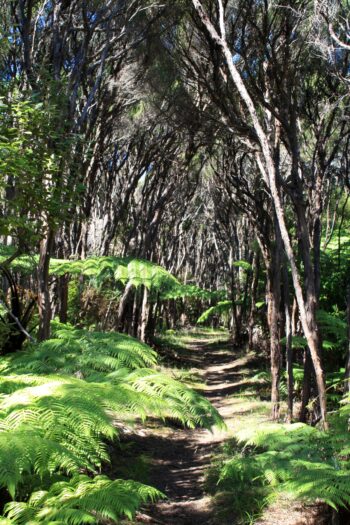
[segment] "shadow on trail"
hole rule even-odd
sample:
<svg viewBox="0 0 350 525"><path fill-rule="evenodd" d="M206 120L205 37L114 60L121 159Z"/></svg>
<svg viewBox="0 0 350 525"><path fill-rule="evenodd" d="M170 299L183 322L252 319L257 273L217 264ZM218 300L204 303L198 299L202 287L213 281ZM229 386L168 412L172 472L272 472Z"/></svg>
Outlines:
<svg viewBox="0 0 350 525"><path fill-rule="evenodd" d="M136 517L139 525L232 525L240 523L243 515L252 520L261 515L265 505L266 489L251 480L238 491L237 480L228 479L228 486L218 486L221 465L212 463L212 458L223 451L219 447L224 444L226 457L240 452L242 446L232 437L240 429L252 424L258 425L269 420L269 405L263 402L261 394L266 387L256 378L257 372L266 369L266 361L258 359L252 354L245 354L234 348L228 340L218 340L218 334L208 333L200 337L196 332L184 337L173 338L173 346L163 346L162 353L167 364L192 369L206 385L201 391L216 407L228 425L229 431L218 430L210 431L201 429L187 430L159 425L155 420L149 422L149 426L131 439L138 453L149 457L150 473L144 481L156 487L166 494L167 499L147 508ZM306 509L299 504L291 506L285 509L279 505L276 510L268 508L267 520L256 521L261 525L316 525L327 524L320 517L323 511L318 508Z"/></svg>
<svg viewBox="0 0 350 525"><path fill-rule="evenodd" d="M168 499L146 510L147 516L141 515L138 522L143 524L184 525L214 525L215 521L210 497L206 495L204 485L212 455L227 437L226 432L212 432L203 429L187 430L171 429L167 435L159 436L160 429L155 428L149 435L136 437L140 451L152 458L149 482L166 494ZM192 333L183 346L177 345L168 350L167 362L173 364L181 363L182 367L195 369L206 385L202 393L221 411L224 418L231 401L229 397L245 388L244 380L257 363L253 356L240 354L227 339L211 340L210 333L201 338Z"/></svg>

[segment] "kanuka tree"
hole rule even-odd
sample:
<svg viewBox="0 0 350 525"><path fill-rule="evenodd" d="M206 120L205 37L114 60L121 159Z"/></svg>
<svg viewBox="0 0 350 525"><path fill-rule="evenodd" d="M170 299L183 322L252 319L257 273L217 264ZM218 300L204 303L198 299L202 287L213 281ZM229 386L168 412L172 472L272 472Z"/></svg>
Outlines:
<svg viewBox="0 0 350 525"><path fill-rule="evenodd" d="M106 101L111 100L113 85L131 49L144 38L145 24L140 30L136 22L146 8L152 9L152 2L145 4L139 1L129 3L97 2L93 0L86 2L73 2L30 0L18 0L4 4L4 34L7 47L1 57L4 71L2 82L9 94L15 85L21 89L24 98L35 97L36 101L45 104L46 118L56 132L49 133L45 141L45 147L56 162L54 176L50 176L50 170L42 168L41 180L45 180L43 187L50 203L55 203L55 209L42 207L37 278L39 317L39 340L49 337L51 313L49 291L49 261L57 242L61 243L61 227L64 222L69 223L69 216L76 211L77 193L82 195L83 184L89 193L94 193L93 183L99 149L106 135L95 133L95 124L99 130L101 109L106 110ZM56 212L63 209L67 211L65 218L57 219L61 214ZM20 193L20 185L13 184L13 193ZM76 169L76 160L86 168L81 171ZM69 148L61 148L68 138ZM118 103L111 108L116 113Z"/></svg>
<svg viewBox="0 0 350 525"><path fill-rule="evenodd" d="M180 21L181 30L174 46L174 58L185 64L184 78L192 95L196 97L201 109L213 118L213 103L217 109L216 119L221 122L249 147L251 157L268 189L285 252L291 269L293 285L303 329L311 354L317 380L321 417L326 425L326 398L321 356L321 342L316 317L320 283L320 268L319 263L324 184L349 129L340 113L346 110L339 82L322 58L310 52L307 39L311 33L310 17L314 14L312 2L281 6L266 2L202 2L194 0L190 3L194 9ZM286 203L294 215L297 227L298 249L301 255L302 267L298 262L291 230L287 226Z"/></svg>

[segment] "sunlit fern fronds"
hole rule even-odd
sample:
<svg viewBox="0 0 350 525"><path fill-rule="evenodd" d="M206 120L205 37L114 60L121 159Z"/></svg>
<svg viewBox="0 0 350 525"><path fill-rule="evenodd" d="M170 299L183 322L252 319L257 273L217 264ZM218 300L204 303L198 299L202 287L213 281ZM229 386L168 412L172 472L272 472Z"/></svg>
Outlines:
<svg viewBox="0 0 350 525"><path fill-rule="evenodd" d="M50 273L54 275L61 276L67 274L78 276L81 275L94 279L97 284L102 284L107 280L114 279L114 275L117 269L121 265L125 265L127 259L113 256L106 256L104 257L92 257L81 260L67 260L51 259L50 264Z"/></svg>
<svg viewBox="0 0 350 525"><path fill-rule="evenodd" d="M93 257L83 260L72 261L66 260L58 260L52 259L50 265L50 273L59 276L66 274L76 275L83 275L93 280L98 286L103 284L107 280L125 285L130 282L136 289L140 286L145 286L151 293L151 299L154 299L158 296L164 300L169 299L174 299L186 297L195 297L205 299L209 299L219 294L216 292L211 292L202 289L194 285L187 285L183 284L170 273L162 267L150 261L142 259L126 257L116 257L110 256L106 257Z"/></svg>
<svg viewBox="0 0 350 525"><path fill-rule="evenodd" d="M219 315L226 314L232 311L233 306L233 302L228 300L224 301L219 301L216 305L211 307L201 314L197 321L198 324L203 323L204 323L209 320L209 319L215 315Z"/></svg>
<svg viewBox="0 0 350 525"><path fill-rule="evenodd" d="M145 369L135 371L129 375L128 380L130 384L136 391L148 396L152 399L157 399L165 401L164 408L164 416L177 419L184 425L193 428L197 426L203 426L207 428L214 426L221 428L225 426L221 417L215 408L202 396L192 389L163 373Z"/></svg>
<svg viewBox="0 0 350 525"><path fill-rule="evenodd" d="M7 488L13 497L17 486L26 475L37 474L41 476L58 471L68 474L78 473L81 468L96 472L102 463L109 460L105 444L106 439L112 439L117 435L113 425L112 416L108 412L108 407L117 405L125 410L133 410L133 400L124 400L125 404L121 401L122 395L117 393L111 401L107 397L114 393L111 386L90 383L74 378L54 376L30 377L31 383L28 387L26 376L21 386L22 375L5 378L5 390L7 390L12 379L17 389L10 394L2 395L0 429L0 485Z"/></svg>
<svg viewBox="0 0 350 525"><path fill-rule="evenodd" d="M161 373L146 369L141 369L131 373L116 372L103 383L89 383L80 379L63 376L30 376L31 383L28 387L26 376L21 386L21 376L6 377L4 381L4 390L8 392L11 379L16 390L10 394L3 394L0 406L1 413L0 428L0 485L6 487L13 496L17 486L23 480L23 476L33 473L43 475L57 471L69 474L77 473L82 468L96 473L103 462L108 462L108 457L105 442L114 438L117 434L114 424L115 418L127 425L136 419L152 416L163 418L173 418L190 427L200 425L209 427L214 424L221 425L221 418L211 404L189 388Z"/></svg>
<svg viewBox="0 0 350 525"><path fill-rule="evenodd" d="M128 257L108 256L92 257L81 260L50 259L50 275L61 276L68 274L76 277L82 275L98 288L107 282L125 285L130 282L134 287L145 286L151 291L153 300L159 295L162 300L184 298L196 298L206 300L224 298L224 292L206 290L191 284L183 284L164 268L148 260ZM10 265L11 270L26 275L34 271L38 263L38 255L23 255L16 258ZM0 263L14 252L0 245Z"/></svg>
<svg viewBox="0 0 350 525"><path fill-rule="evenodd" d="M162 494L154 488L134 481L118 480L111 480L105 476L98 476L91 478L84 475L78 475L69 481L54 483L48 491L34 492L27 502L12 502L6 505L5 513L9 523L19 525L36 524L47 525L60 524L64 525L71 524L77 525L105 523L119 523L121 518L133 519L136 511L140 505L161 498Z"/></svg>
<svg viewBox="0 0 350 525"><path fill-rule="evenodd" d="M180 282L171 274L163 268L149 261L140 259L126 259L124 264L120 264L115 271L115 277L117 281L121 281L125 284L129 282L136 287L143 285L150 290L153 289L160 292L175 289L180 286Z"/></svg>
<svg viewBox="0 0 350 525"><path fill-rule="evenodd" d="M94 279L100 283L107 279L112 279L125 285L130 282L133 286L138 287L143 285L149 289L153 289L159 292L175 288L180 286L179 281L163 268L147 260L125 257L125 258L109 256L111 257L94 257L83 260L72 261L62 260L52 260L50 267L51 273L57 275L63 275L67 273L74 275L83 275Z"/></svg>
<svg viewBox="0 0 350 525"><path fill-rule="evenodd" d="M58 472L68 475L77 474L82 469L96 474L104 462L108 462L106 443L116 437L116 421L124 427L151 416L163 419L175 419L187 427L222 425L222 420L214 407L204 398L187 386L155 368L157 357L152 349L128 336L88 332L57 324L55 328L56 339L29 346L27 350L3 360L3 370L7 374L0 377L0 486L6 487L13 496L18 485L33 475L45 476Z"/></svg>
<svg viewBox="0 0 350 525"><path fill-rule="evenodd" d="M258 448L249 448L245 454L244 450L223 464L219 482L225 486L236 483L249 483L252 479L257 486L270 486L272 491L287 493L293 498L311 501L321 500L335 508L344 507L350 505L350 473L337 448L334 436L303 424L285 425L265 425L257 430L247 429L240 433L240 437L245 446Z"/></svg>
<svg viewBox="0 0 350 525"><path fill-rule="evenodd" d="M20 255L13 260L10 265L11 272L17 272L25 275L32 274L38 263L38 255ZM0 244L0 265L6 262L10 257L14 255L16 251L16 247L11 245L7 246Z"/></svg>
<svg viewBox="0 0 350 525"><path fill-rule="evenodd" d="M105 374L124 368L131 370L155 366L157 362L157 354L152 348L136 339L127 335L114 332L94 332L76 329L69 325L63 325L54 321L52 325L53 331L53 338L38 345L33 345L25 352L17 353L3 361L1 368L4 373L25 373L46 374L59 373L78 374L84 378L96 380L99 373Z"/></svg>

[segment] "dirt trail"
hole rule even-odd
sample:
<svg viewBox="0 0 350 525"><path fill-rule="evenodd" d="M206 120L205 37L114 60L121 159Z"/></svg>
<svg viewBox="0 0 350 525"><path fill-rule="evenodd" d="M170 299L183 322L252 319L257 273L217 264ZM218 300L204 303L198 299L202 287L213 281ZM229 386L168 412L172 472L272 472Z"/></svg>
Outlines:
<svg viewBox="0 0 350 525"><path fill-rule="evenodd" d="M182 364L187 365L197 371L205 385L203 393L216 407L227 424L227 430L221 431L170 429L162 430L158 428L146 430L140 438L139 446L143 453L152 457L152 467L149 482L167 495L168 499L153 506L138 516L137 523L142 525L226 525L214 518L216 513L213 507L211 498L205 494L204 485L205 475L210 464L212 455L225 440L232 436L239 430L252 423L267 422L269 415L269 403L249 398L231 395L240 392L250 379L255 362L253 354L240 356L232 350L224 332L219 342L217 333L196 339L195 335L186 342L185 352L177 356ZM258 523L265 525L320 525L327 523L321 516L325 511L317 506L306 507L289 501L274 506L270 509L266 509ZM229 525L234 525L235 520L233 516L229 521Z"/></svg>
<svg viewBox="0 0 350 525"><path fill-rule="evenodd" d="M167 501L159 503L148 513L150 517L141 516L139 523L157 523L169 525L209 525L214 523L210 503L210 498L205 495L203 486L205 472L209 466L211 457L214 451L222 441L228 437L228 432L215 430L211 432L203 429L187 430L180 429L171 431L164 437L152 434L142 438L143 449L146 455L149 451L153 458L153 464L150 482L169 496ZM224 334L220 343L209 336L205 339L193 340L185 346L191 351L187 356L188 364L196 369L206 386L203 393L213 404L227 422L234 414L227 401L226 397L235 391L241 379L240 366L244 365L245 359L235 359Z"/></svg>

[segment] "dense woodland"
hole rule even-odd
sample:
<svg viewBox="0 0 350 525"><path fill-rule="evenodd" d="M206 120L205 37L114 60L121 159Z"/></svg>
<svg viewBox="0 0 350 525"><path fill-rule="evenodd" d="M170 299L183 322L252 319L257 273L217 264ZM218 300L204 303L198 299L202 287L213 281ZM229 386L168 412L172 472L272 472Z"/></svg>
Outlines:
<svg viewBox="0 0 350 525"><path fill-rule="evenodd" d="M309 504L323 501L330 524L349 523L350 493L350 4L348 0L207 0L0 0L0 273L0 505L0 524L110 524L133 519L164 497L159 488L132 475L132 470L117 477L108 466L124 455L120 444L134 427L157 421L160 428L225 428L222 416L204 395L180 358L173 360L177 334L197 330L229 334L229 357L253 355L258 364L257 381L264 385L263 400L270 402L267 428L247 428L241 449L225 448L225 456L216 462L217 485L236 494L235 507L255 490L284 493ZM251 517L235 512L226 523L254 523Z"/></svg>

